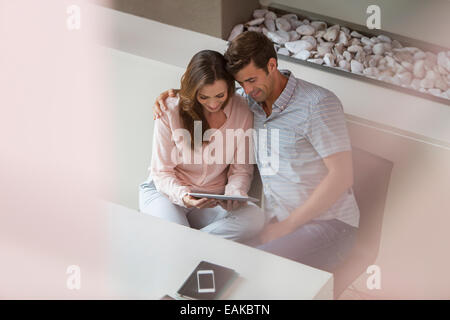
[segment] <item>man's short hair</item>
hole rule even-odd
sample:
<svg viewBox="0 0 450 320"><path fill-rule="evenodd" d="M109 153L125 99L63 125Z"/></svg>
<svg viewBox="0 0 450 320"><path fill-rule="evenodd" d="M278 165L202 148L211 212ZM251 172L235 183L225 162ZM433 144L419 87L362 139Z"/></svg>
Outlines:
<svg viewBox="0 0 450 320"><path fill-rule="evenodd" d="M267 65L270 58L275 58L277 61L277 56L273 42L262 33L252 31L248 31L239 35L232 41L230 43L227 50L224 55L227 62L226 68L233 76L243 68L247 66L252 60L256 67L263 69L268 73Z"/></svg>

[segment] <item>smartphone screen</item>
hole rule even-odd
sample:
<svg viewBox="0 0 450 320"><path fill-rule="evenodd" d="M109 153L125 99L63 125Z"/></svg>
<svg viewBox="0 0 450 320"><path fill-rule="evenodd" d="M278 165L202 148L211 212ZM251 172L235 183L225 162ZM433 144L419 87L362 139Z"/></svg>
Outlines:
<svg viewBox="0 0 450 320"><path fill-rule="evenodd" d="M215 292L214 274L212 270L203 270L197 272L198 284L198 292Z"/></svg>

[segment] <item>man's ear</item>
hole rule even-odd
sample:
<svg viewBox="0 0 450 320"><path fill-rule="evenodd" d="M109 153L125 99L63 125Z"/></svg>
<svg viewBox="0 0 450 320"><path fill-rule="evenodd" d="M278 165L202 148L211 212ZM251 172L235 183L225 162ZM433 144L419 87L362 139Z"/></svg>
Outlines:
<svg viewBox="0 0 450 320"><path fill-rule="evenodd" d="M267 68L269 72L270 73L276 70L277 68L277 60L273 57L269 59L267 66Z"/></svg>

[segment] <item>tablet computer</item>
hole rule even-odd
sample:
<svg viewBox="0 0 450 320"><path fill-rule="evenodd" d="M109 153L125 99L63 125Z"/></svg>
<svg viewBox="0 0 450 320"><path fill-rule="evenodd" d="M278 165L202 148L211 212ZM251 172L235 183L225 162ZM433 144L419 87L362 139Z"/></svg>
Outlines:
<svg viewBox="0 0 450 320"><path fill-rule="evenodd" d="M221 200L229 200L244 201L259 202L260 200L256 198L251 197L235 196L231 196L215 194L199 193L187 193L190 195L196 198L207 198Z"/></svg>

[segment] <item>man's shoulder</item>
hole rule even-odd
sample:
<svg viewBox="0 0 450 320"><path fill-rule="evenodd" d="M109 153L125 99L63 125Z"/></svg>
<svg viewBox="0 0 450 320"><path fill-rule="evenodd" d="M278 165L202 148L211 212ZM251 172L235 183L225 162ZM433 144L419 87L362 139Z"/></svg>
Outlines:
<svg viewBox="0 0 450 320"><path fill-rule="evenodd" d="M306 81L302 79L296 78L297 81L295 93L296 97L307 101L311 105L316 105L326 100L332 100L339 101L336 95L330 90L316 84Z"/></svg>

